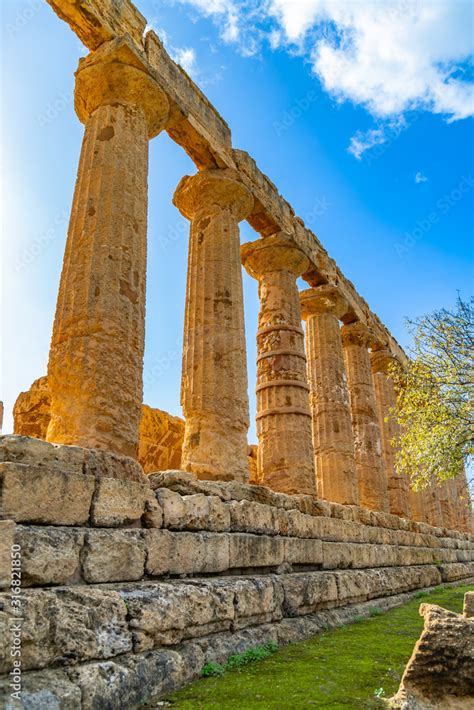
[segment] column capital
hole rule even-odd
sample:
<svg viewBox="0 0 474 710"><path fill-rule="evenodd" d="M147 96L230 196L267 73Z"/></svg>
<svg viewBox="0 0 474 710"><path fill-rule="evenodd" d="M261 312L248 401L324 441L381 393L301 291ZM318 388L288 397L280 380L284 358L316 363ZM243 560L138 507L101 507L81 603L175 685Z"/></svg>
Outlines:
<svg viewBox="0 0 474 710"><path fill-rule="evenodd" d="M326 313L334 316L339 319L346 313L348 306L346 299L340 293L336 287L328 284L324 284L319 286L306 289L300 292L300 300L302 312L302 318L305 320L314 315Z"/></svg>
<svg viewBox="0 0 474 710"><path fill-rule="evenodd" d="M253 207L253 196L249 189L238 179L238 173L230 168L203 170L192 176L185 176L180 180L173 197L173 203L185 217L191 220L200 211L211 212L225 209L229 210L238 222L247 217Z"/></svg>
<svg viewBox="0 0 474 710"><path fill-rule="evenodd" d="M341 333L342 340L344 345L349 345L354 344L367 347L368 348L374 340L373 334L369 328L360 321L356 321L342 326Z"/></svg>
<svg viewBox="0 0 474 710"><path fill-rule="evenodd" d="M79 65L75 75L76 79L75 92L75 110L81 122L85 124L90 115L100 106L115 104L128 105L141 108L146 116L149 139L161 132L167 121L169 114L169 100L159 85L152 77L146 62L127 36L105 43L98 49L79 61Z"/></svg>
<svg viewBox="0 0 474 710"><path fill-rule="evenodd" d="M379 372L383 373L388 374L389 368L391 363L397 363L399 362L396 357L392 354L388 348L379 348L371 351L370 355L371 369L374 374Z"/></svg>
<svg viewBox="0 0 474 710"><path fill-rule="evenodd" d="M279 271L285 271L291 273L296 277L301 276L307 269L309 265L309 260L300 248L282 232L263 238L241 245L241 260L248 273L257 279L264 274Z"/></svg>

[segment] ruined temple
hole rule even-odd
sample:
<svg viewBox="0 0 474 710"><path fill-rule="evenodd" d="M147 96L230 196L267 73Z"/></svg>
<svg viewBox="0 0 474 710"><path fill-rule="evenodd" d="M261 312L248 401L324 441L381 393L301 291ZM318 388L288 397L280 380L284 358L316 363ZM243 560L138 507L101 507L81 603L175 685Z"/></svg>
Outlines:
<svg viewBox="0 0 474 710"><path fill-rule="evenodd" d="M367 612L375 598L388 609L414 590L474 577L470 503L464 474L440 487L415 492L395 468L397 425L390 413L396 399L388 365L407 361L402 349L250 155L233 147L228 125L184 71L173 62L130 0L47 0L89 50L76 71L75 109L84 133L57 302L47 372L15 405L15 435L0 437L0 474L2 478L2 586L10 587L10 545L19 545L22 552L22 707L35 707L46 698L64 708L134 707L198 676L204 664L271 639L284 643L316 633L321 628ZM145 322L148 142L164 130L195 162L196 174L182 177L172 201L190 223L181 394L184 421L143 405L142 380ZM257 348L257 448L248 446L249 410L242 280L242 265L258 283L260 305ZM8 697L12 663L7 632L0 655L3 689ZM7 589L0 606L6 629L17 619ZM258 238L240 246L239 223L246 219ZM308 286L298 291L300 276Z"/></svg>

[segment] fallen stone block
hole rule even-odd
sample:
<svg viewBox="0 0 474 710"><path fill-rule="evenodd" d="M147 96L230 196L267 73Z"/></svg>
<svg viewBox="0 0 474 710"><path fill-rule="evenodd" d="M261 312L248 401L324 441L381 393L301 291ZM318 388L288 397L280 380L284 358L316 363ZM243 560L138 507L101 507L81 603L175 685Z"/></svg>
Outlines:
<svg viewBox="0 0 474 710"><path fill-rule="evenodd" d="M474 704L474 620L444 609L436 605L422 604L420 608L420 614L424 619L424 630L414 649L403 675L398 693L390 702L391 707L418 710L429 708L442 708L471 709Z"/></svg>

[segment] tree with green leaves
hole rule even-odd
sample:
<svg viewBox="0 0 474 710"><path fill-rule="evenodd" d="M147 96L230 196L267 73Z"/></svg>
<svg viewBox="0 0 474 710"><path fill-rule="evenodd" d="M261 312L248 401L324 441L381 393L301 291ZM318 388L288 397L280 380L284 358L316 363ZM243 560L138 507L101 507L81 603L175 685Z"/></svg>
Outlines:
<svg viewBox="0 0 474 710"><path fill-rule="evenodd" d="M420 489L431 483L440 483L459 474L464 468L468 469L474 450L474 417L473 413L474 389L474 298L467 302L458 296L454 310L442 309L407 323L414 341L405 367L393 366L391 371L397 394L397 404L394 414L400 426L400 437L395 443L398 448L396 463L397 471L410 477L413 488Z"/></svg>

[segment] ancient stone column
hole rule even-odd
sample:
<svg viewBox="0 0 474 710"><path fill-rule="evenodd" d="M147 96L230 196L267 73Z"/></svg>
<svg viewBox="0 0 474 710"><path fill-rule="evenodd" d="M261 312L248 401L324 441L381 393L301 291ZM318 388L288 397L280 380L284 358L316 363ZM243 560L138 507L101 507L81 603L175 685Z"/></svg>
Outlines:
<svg viewBox="0 0 474 710"><path fill-rule="evenodd" d="M258 279L260 304L257 344L257 433L259 441L257 462L258 474L264 484L275 490L287 493L314 494L316 490L309 401L309 390L299 296L295 280L308 268L308 258L287 238L281 232L241 246L242 261L249 274Z"/></svg>
<svg viewBox="0 0 474 710"><path fill-rule="evenodd" d="M396 404L396 397L393 382L389 375L390 364L396 361L386 347L371 352L370 357L379 425L381 434L382 454L388 483L389 509L393 514L408 518L410 509L408 497L408 480L406 476L398 474L395 466L396 448L392 442L400 435L399 426L392 412Z"/></svg>
<svg viewBox="0 0 474 710"><path fill-rule="evenodd" d="M371 340L370 332L366 326L359 321L343 326L341 331L349 390L356 465L358 476L360 505L378 511L388 512L388 489L382 454L381 436L376 407L374 387L368 350Z"/></svg>
<svg viewBox="0 0 474 710"><path fill-rule="evenodd" d="M451 480L445 481L437 487L441 512L441 518L442 522L439 524L451 530L456 528L457 519L452 484Z"/></svg>
<svg viewBox="0 0 474 710"><path fill-rule="evenodd" d="M465 532L471 532L471 520L472 516L471 499L466 473L464 467L460 474L454 479L457 495L457 502L459 513L458 517L459 521L459 529Z"/></svg>
<svg viewBox="0 0 474 710"><path fill-rule="evenodd" d="M85 128L69 226L49 357L48 380L51 393L51 418L47 435L47 441L106 449L133 456L137 454L139 421L141 417L145 303L147 200L148 139L157 134L165 124L168 113L168 100L147 73L140 55L126 39L106 43L80 62L76 76L75 109Z"/></svg>
<svg viewBox="0 0 474 710"><path fill-rule="evenodd" d="M432 484L424 490L426 505L426 521L431 525L437 527L443 527L443 518L438 485Z"/></svg>
<svg viewBox="0 0 474 710"><path fill-rule="evenodd" d="M242 277L238 223L250 213L254 198L232 170L207 170L181 180L172 200L185 217L191 219L184 332L181 402L186 422L182 463L183 468L203 478L248 481L247 436L249 420Z"/></svg>
<svg viewBox="0 0 474 710"><path fill-rule="evenodd" d="M326 500L345 504L359 504L359 495L347 382L343 354L339 319L347 311L347 304L336 288L329 285L323 285L300 292L300 298L303 318L306 322L306 348L312 417L313 442L315 457L318 495Z"/></svg>
<svg viewBox="0 0 474 710"><path fill-rule="evenodd" d="M410 488L409 487L408 497L410 505L410 518L417 522L428 522L428 504L426 492L425 490L420 490L416 491Z"/></svg>

